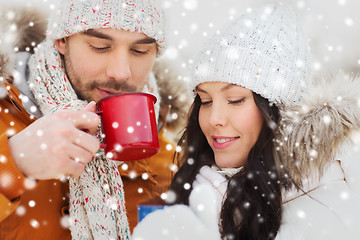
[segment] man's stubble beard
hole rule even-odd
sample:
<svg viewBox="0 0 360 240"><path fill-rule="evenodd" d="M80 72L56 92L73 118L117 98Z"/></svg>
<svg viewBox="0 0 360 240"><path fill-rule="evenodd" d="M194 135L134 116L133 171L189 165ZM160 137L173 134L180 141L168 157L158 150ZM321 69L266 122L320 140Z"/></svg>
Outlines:
<svg viewBox="0 0 360 240"><path fill-rule="evenodd" d="M133 92L140 91L136 86L128 84L127 82L122 81L118 82L114 80L108 80L105 82L99 81L95 79L90 81L87 83L83 83L80 77L75 72L71 60L70 54L70 49L68 45L66 47L66 54L62 57L64 68L66 75L76 94L80 100L85 100L90 102L90 101L94 100L91 95L92 90L99 88L107 89L111 89L116 91L127 92Z"/></svg>

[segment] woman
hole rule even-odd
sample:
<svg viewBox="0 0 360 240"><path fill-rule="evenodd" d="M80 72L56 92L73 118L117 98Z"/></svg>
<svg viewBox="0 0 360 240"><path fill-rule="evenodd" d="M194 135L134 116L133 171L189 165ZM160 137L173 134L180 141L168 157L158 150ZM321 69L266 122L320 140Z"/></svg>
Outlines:
<svg viewBox="0 0 360 240"><path fill-rule="evenodd" d="M344 174L338 161L334 161L337 150L352 128L360 126L360 113L357 103L360 96L359 83L343 76L317 85L310 84L310 66L306 42L293 11L286 5L273 5L245 14L227 26L204 47L195 65L192 86L196 94L184 135L180 142L183 152L178 155L180 166L172 182L171 191L175 196L172 203L190 205L191 209L198 213L196 207L192 206L192 195L198 185L207 184L213 187L217 195L218 223L221 239L340 239L356 239L360 233L356 226L356 217L360 212L358 205L360 198L352 192L346 183ZM180 224L179 229L186 225L186 220L181 221L180 214L171 211L171 206L164 215ZM152 231L156 232L156 220L161 220L160 213L156 213L144 220L143 226L152 221ZM341 101L336 101L337 97L346 95ZM177 233L178 239L186 239L181 236ZM138 232L142 231L140 222ZM354 91L351 96L349 89Z"/></svg>
<svg viewBox="0 0 360 240"><path fill-rule="evenodd" d="M264 98L248 89L224 82L203 82L196 87L197 93L194 103L185 135L185 153L182 157L183 164L178 171L172 183L171 189L178 194L176 202L187 204L190 192L183 187L185 182L179 179L183 179L187 182L202 182L201 175L197 175L200 169L211 174L211 170L200 167L211 166L215 169L220 170L232 183L228 184L227 197L222 204L221 221L222 231L228 233L234 233L239 232L241 239L249 239L250 235L246 226L252 226L256 239L266 238L271 232L275 234L280 226L281 218L281 190L272 151L273 147L274 130L270 127L272 123L277 123L279 118L279 109L274 105L270 106L269 102ZM244 219L239 223L239 219L229 216L229 212L235 212ZM265 222L259 221L258 213L261 213L261 217Z"/></svg>

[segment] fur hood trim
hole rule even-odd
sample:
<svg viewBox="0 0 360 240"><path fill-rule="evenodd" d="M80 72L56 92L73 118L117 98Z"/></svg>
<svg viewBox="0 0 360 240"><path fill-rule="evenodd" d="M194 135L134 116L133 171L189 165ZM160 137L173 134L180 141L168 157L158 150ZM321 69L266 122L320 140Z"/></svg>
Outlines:
<svg viewBox="0 0 360 240"><path fill-rule="evenodd" d="M47 16L44 11L40 11L34 7L24 6L16 6L8 4L10 6L2 6L0 13L0 32L4 35L0 40L0 78L11 83L13 80L13 72L15 68L15 56L17 51L26 51L33 53L35 48L45 37L47 22Z"/></svg>
<svg viewBox="0 0 360 240"><path fill-rule="evenodd" d="M184 79L184 71L182 68L180 71L180 63L176 61L171 61L163 56L156 59L154 64L153 71L158 84L159 92L161 98L160 105L160 109L168 109L165 114L164 119L167 129L175 133L179 132L179 129L184 128L186 123L187 113L190 107L192 99L188 90L187 85Z"/></svg>
<svg viewBox="0 0 360 240"><path fill-rule="evenodd" d="M320 178L339 152L343 144L351 141L351 136L352 130L360 127L360 77L348 75L341 72L327 79L322 79L313 83L309 91L304 97L302 102L289 106L282 106L280 125L279 125L276 139L275 158L281 171L288 173L294 182L301 187L308 181L316 180Z"/></svg>

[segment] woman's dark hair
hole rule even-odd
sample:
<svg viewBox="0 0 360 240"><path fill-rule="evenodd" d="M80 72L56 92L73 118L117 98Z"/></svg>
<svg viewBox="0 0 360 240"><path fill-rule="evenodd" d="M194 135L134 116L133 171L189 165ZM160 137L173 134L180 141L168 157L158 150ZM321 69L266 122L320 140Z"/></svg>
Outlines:
<svg viewBox="0 0 360 240"><path fill-rule="evenodd" d="M264 119L264 124L257 141L249 153L247 162L243 169L229 179L227 191L227 197L223 204L220 218L221 224L220 229L223 238L232 239L254 239L258 240L265 239L274 239L281 224L282 209L281 186L273 155L274 147L274 128L279 120L279 109L274 105L269 103L268 100L253 92L254 100ZM213 152L200 128L198 118L201 101L198 95L197 95L191 108L187 125L184 133L179 141L183 151L175 156L178 161L179 168L171 183L170 190L174 192L176 196L175 204L188 204L189 195L192 189L184 188L184 184L189 183L191 186L200 168L205 165L212 166L215 162Z"/></svg>

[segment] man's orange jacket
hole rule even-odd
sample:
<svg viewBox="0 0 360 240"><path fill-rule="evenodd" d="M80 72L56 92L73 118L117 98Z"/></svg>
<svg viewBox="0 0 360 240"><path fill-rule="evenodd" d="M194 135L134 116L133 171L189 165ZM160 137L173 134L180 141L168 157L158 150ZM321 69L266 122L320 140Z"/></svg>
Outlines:
<svg viewBox="0 0 360 240"><path fill-rule="evenodd" d="M34 121L23 107L19 98L19 92L10 84L6 84L7 96L0 100L0 210L0 239L4 240L11 239L19 239L23 240L30 239L71 239L71 235L68 228L69 218L69 200L68 183L57 180L41 180L34 185L32 181L27 180L25 176L18 170L11 156L8 141L9 137L23 129ZM137 224L137 206L140 204L162 204L160 196L162 192L166 191L170 183L172 175L170 168L172 164L172 157L174 153L174 144L166 138L163 132L159 132L159 138L160 148L159 153L148 159L131 162L127 162L127 169L122 165L118 166L124 184L125 198L128 218L131 229Z"/></svg>

